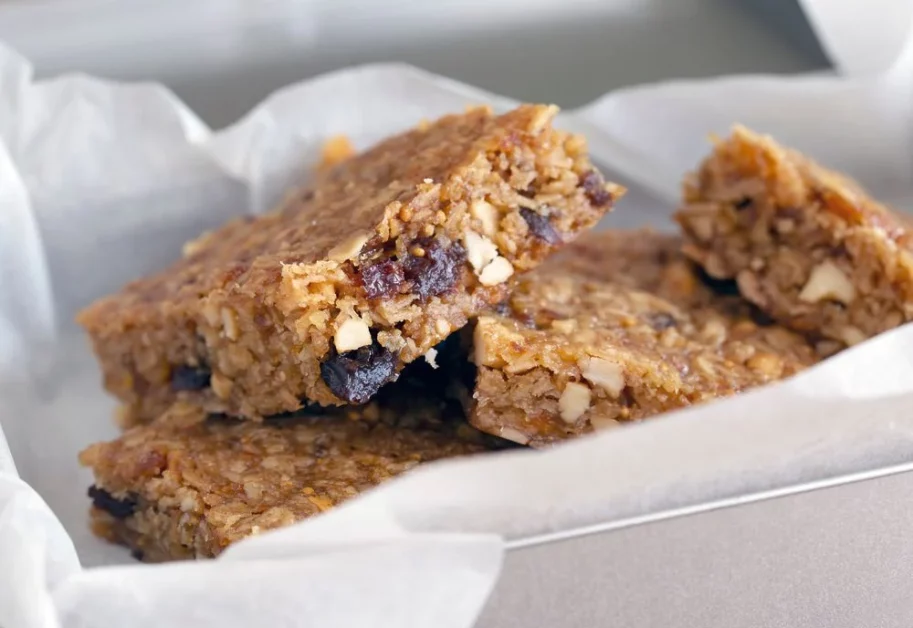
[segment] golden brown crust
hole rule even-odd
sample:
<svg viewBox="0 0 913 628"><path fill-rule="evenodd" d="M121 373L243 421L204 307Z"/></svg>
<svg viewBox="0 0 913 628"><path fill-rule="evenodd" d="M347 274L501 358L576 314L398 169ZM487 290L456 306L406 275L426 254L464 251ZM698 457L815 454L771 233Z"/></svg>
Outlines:
<svg viewBox="0 0 913 628"><path fill-rule="evenodd" d="M341 411L326 415L269 420L262 423L212 418L204 421L201 410L179 404L151 424L135 427L113 442L93 444L80 455L81 464L91 467L96 477L92 515L94 531L104 538L127 545L147 561L216 556L230 544L251 535L310 517L427 461L488 451L499 444L459 421L442 418L436 405L414 407L407 414L363 409L355 421Z"/></svg>
<svg viewBox="0 0 913 628"><path fill-rule="evenodd" d="M778 145L773 139L737 126L730 137L717 143L713 152L686 181L683 206L677 217L685 232L687 253L715 278L736 279L743 295L779 322L832 344L849 345L913 319L913 253L909 219L873 200L858 184L843 175L827 170L795 151Z"/></svg>
<svg viewBox="0 0 913 628"><path fill-rule="evenodd" d="M102 366L106 388L132 407L129 414L139 421L152 419L176 400L191 402L208 410L256 419L301 408L303 398L325 405L362 401L342 386L330 385L323 370L326 361L359 347L372 346L370 359L382 364L387 379L462 326L480 310L504 298L511 275L535 267L548 253L597 221L623 190L602 180L589 163L584 139L552 129L553 107L526 105L499 117L484 109L471 110L392 138L318 176L313 184L291 196L278 211L259 217L238 219L186 246L186 257L162 273L133 282L118 294L98 301L78 317L91 337Z"/></svg>
<svg viewBox="0 0 913 628"><path fill-rule="evenodd" d="M474 360L478 368L471 421L478 429L525 444L539 446L578 434L732 394L790 375L818 360L806 340L777 326L764 325L753 319L753 310L738 297L717 294L702 282L693 266L679 253L680 239L649 232L605 232L586 235L544 266L520 279L504 314L480 317L474 331Z"/></svg>

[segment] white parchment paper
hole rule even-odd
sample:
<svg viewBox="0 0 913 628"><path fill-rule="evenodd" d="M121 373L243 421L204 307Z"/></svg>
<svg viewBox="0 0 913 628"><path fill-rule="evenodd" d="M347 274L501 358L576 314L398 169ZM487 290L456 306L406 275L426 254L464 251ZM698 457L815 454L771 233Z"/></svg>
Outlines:
<svg viewBox="0 0 913 628"><path fill-rule="evenodd" d="M0 627L317 625L338 626L471 626L499 574L504 541L913 460L913 327L903 328L855 348L783 384L543 452L521 452L427 466L315 520L240 543L215 562L138 566L123 551L92 538L86 527L88 473L76 465L76 452L89 443L116 435L110 420L113 402L104 395L86 343L70 321L75 310L136 276L161 267L178 255L182 242L236 214L265 211L312 166L326 137L344 132L361 148L419 121L484 101L506 109L508 100L397 64L355 68L281 90L231 128L214 133L168 91L157 85L122 85L74 75L36 83L26 60L0 49L0 456ZM913 208L913 56L907 3L884 3L877 50L852 35L860 9L826 0L805 0L806 7L843 76L734 78L658 85L617 92L560 119L562 125L588 133L596 161L633 191L603 226L667 225L681 176L705 153L707 132L724 133L736 120L770 133L857 177L880 197L902 207Z"/></svg>

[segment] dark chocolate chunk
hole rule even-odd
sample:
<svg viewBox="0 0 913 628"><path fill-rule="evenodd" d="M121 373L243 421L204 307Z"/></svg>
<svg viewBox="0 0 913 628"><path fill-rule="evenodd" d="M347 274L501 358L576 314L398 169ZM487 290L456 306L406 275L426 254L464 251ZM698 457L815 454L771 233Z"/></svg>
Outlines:
<svg viewBox="0 0 913 628"><path fill-rule="evenodd" d="M520 213L533 235L549 244L558 244L562 242L562 238L551 223L548 217L544 215L527 208L521 208Z"/></svg>
<svg viewBox="0 0 913 628"><path fill-rule="evenodd" d="M171 388L175 391L196 391L204 389L210 386L211 372L208 368L202 366L196 367L182 365L173 369L171 376Z"/></svg>
<svg viewBox="0 0 913 628"><path fill-rule="evenodd" d="M360 404L366 402L385 384L396 378L396 358L393 354L377 344L373 344L347 353L332 355L320 365L322 379L336 396L350 403Z"/></svg>
<svg viewBox="0 0 913 628"><path fill-rule="evenodd" d="M654 312L647 315L647 318L651 327L657 331L661 331L677 325L677 320L670 314L666 312Z"/></svg>
<svg viewBox="0 0 913 628"><path fill-rule="evenodd" d="M446 246L438 240L426 239L421 239L414 242L411 250L421 249L423 253L421 256L410 254L403 263L405 278L413 284L412 290L417 294L422 302L426 301L429 297L441 295L453 290L460 281L466 257L466 251L460 243L456 242Z"/></svg>
<svg viewBox="0 0 913 628"><path fill-rule="evenodd" d="M88 490L88 496L93 500L93 506L108 513L118 519L123 519L132 515L135 511L137 504L136 500L129 497L122 499L118 499L114 497L107 491L92 484Z"/></svg>
<svg viewBox="0 0 913 628"><path fill-rule="evenodd" d="M359 273L368 298L372 299L384 297L390 297L397 294L405 279L404 271L401 264L392 259L386 259L360 269Z"/></svg>
<svg viewBox="0 0 913 628"><path fill-rule="evenodd" d="M595 170L591 170L584 175L581 179L581 185L590 201L598 207L606 206L614 200L613 194L605 189L603 176Z"/></svg>

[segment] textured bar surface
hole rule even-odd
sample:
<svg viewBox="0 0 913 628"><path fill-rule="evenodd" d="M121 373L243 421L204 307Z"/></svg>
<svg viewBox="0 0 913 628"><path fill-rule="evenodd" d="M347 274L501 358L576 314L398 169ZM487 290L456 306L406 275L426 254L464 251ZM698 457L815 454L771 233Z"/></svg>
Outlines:
<svg viewBox="0 0 913 628"><path fill-rule="evenodd" d="M757 318L758 312L735 294L718 294L680 252L680 239L647 231L590 233L520 280L502 313L480 317L473 333L474 359L478 369L470 420L478 429L524 444L536 446L732 394L788 376L817 361L817 356L804 337ZM722 283L716 289L733 288Z"/></svg>
<svg viewBox="0 0 913 628"><path fill-rule="evenodd" d="M735 279L743 296L782 324L820 339L823 352L854 344L913 319L913 257L908 216L894 212L871 198L857 183L840 174L825 169L804 156L746 128L737 126L730 137L717 143L712 153L685 182L684 205L677 217L687 236L686 252L715 278Z"/></svg>
<svg viewBox="0 0 913 628"><path fill-rule="evenodd" d="M547 254L594 224L608 210L623 189L604 181L588 161L585 139L552 129L555 107L526 105L498 117L483 107L446 117L390 139L319 174L311 185L291 195L279 210L263 216L239 219L186 245L184 259L159 274L139 280L86 309L78 319L90 335L103 370L106 388L126 403L126 424L154 419L176 401L190 402L212 412L257 419L301 408L308 401L324 405L363 403L411 361L416 360L486 307L504 299L511 276L535 267Z"/></svg>

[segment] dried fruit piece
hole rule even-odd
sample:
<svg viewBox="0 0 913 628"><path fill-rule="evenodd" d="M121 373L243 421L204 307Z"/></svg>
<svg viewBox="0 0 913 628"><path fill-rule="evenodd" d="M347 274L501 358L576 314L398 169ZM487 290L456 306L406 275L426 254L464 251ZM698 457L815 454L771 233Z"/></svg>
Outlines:
<svg viewBox="0 0 913 628"><path fill-rule="evenodd" d="M422 256L409 255L403 265L405 278L413 284L413 290L423 302L433 296L438 296L449 292L454 289L459 282L463 271L463 264L466 260L466 250L459 242L453 242L447 247L437 240L423 239L414 243L424 251Z"/></svg>
<svg viewBox="0 0 913 628"><path fill-rule="evenodd" d="M538 238L550 244L561 244L562 238L551 223L549 217L534 211L528 208L521 208L520 213L532 233Z"/></svg>
<svg viewBox="0 0 913 628"><path fill-rule="evenodd" d="M137 503L135 499L131 498L117 499L107 491L93 484L88 490L88 495L92 500L93 506L108 513L117 519L123 519L132 515L136 509Z"/></svg>
<svg viewBox="0 0 913 628"><path fill-rule="evenodd" d="M210 386L212 372L207 368L202 366L198 367L186 366L182 365L177 367L172 370L171 381L171 388L175 391L195 391L204 389Z"/></svg>
<svg viewBox="0 0 913 628"><path fill-rule="evenodd" d="M336 396L348 402L358 404L367 402L383 385L395 379L396 358L392 353L376 343L346 353L333 355L322 363L320 367L322 379Z"/></svg>

